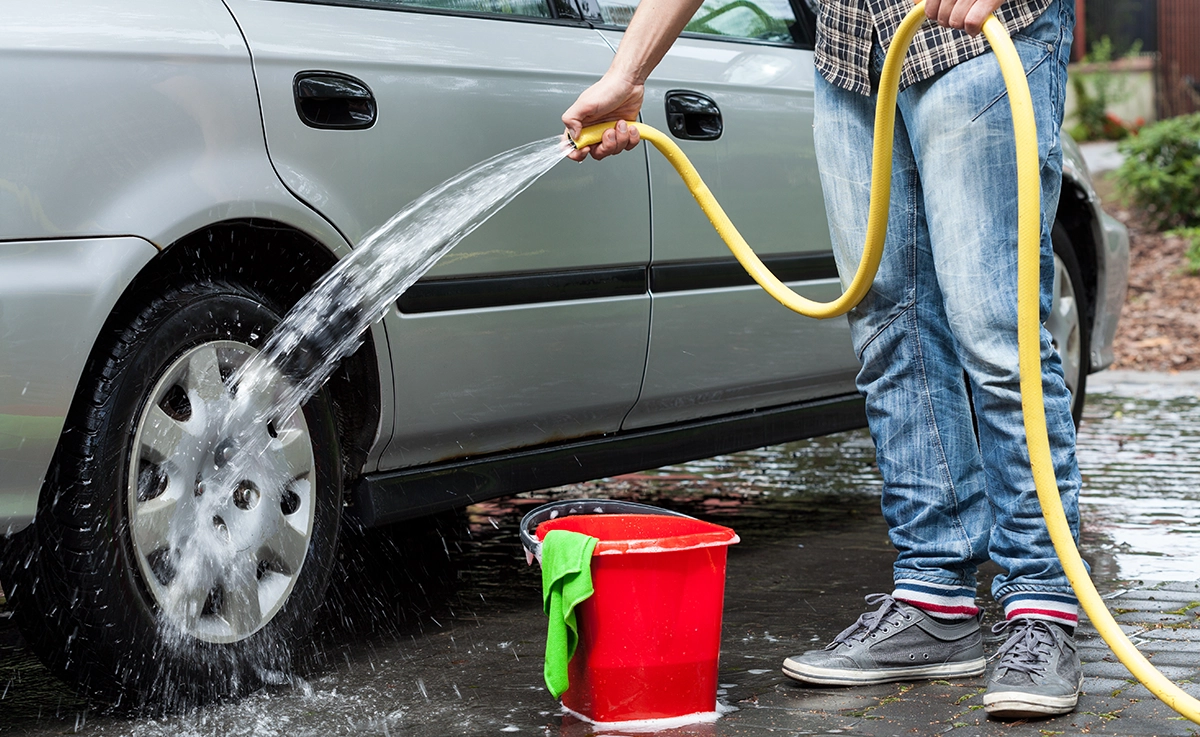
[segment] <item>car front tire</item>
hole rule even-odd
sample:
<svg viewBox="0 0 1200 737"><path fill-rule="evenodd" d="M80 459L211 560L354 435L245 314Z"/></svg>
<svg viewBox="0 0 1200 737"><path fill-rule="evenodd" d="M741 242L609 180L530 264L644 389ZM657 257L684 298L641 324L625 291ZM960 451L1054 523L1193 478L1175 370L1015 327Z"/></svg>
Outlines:
<svg viewBox="0 0 1200 737"><path fill-rule="evenodd" d="M246 692L289 666L292 648L310 628L327 586L338 536L342 496L340 459L331 401L323 390L290 418L279 418L256 430L269 436L263 463L289 480L274 485L247 471L231 489L205 487L222 453L211 416L233 370L254 353L285 310L261 289L231 281L180 279L111 318L90 358L45 485L34 525L9 545L4 586L26 639L51 670L95 696L126 703L192 703ZM187 558L188 541L202 541L206 556Z"/></svg>

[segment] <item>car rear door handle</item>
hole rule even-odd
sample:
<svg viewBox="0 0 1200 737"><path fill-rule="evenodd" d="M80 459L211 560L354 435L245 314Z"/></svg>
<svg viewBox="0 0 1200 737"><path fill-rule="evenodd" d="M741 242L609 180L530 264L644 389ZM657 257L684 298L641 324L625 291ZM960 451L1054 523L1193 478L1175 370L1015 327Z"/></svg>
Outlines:
<svg viewBox="0 0 1200 737"><path fill-rule="evenodd" d="M666 93L665 102L668 129L675 138L690 140L717 140L723 132L723 122L720 110L713 99L701 93L685 90L673 90Z"/></svg>
<svg viewBox="0 0 1200 737"><path fill-rule="evenodd" d="M296 108L299 117L308 126L319 129L353 130L369 128L374 124L377 114L377 103L369 87L362 81L342 73L323 71L303 71L295 76L293 86Z"/></svg>

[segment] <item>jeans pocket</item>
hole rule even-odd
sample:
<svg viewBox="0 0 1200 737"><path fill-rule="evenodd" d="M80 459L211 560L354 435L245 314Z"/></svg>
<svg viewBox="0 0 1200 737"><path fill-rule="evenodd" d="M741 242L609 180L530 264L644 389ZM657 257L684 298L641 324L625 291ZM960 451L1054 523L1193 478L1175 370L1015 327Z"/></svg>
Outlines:
<svg viewBox="0 0 1200 737"><path fill-rule="evenodd" d="M1027 80L1041 67L1049 61L1054 51L1054 44L1043 39L1030 37L1020 33L1011 36L1013 44L1022 63ZM986 113L995 105L1007 97L1007 88L1003 86L1003 79L997 65L995 74L1002 87L1001 91L996 95L972 118L973 123Z"/></svg>

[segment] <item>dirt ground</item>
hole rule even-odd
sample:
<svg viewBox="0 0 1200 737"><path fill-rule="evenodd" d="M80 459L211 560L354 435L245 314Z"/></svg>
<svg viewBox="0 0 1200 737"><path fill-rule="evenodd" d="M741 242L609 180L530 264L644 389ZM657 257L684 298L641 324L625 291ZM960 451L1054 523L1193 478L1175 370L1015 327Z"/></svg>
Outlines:
<svg viewBox="0 0 1200 737"><path fill-rule="evenodd" d="M1186 244L1183 239L1166 236L1153 230L1138 211L1123 206L1107 181L1099 181L1098 186L1107 211L1129 228L1131 257L1128 295L1122 311L1114 346L1115 361L1111 368L1156 371L1200 370L1200 315L1196 308L1200 293L1200 276L1187 274L1184 269Z"/></svg>

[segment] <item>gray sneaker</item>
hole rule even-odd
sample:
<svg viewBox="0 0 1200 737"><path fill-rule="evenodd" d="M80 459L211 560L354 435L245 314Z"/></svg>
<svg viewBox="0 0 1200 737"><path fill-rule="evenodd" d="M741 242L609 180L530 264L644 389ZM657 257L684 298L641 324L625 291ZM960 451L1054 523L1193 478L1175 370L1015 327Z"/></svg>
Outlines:
<svg viewBox="0 0 1200 737"><path fill-rule="evenodd" d="M1069 713L1075 709L1083 676L1080 660L1074 638L1058 626L1044 620L1020 618L998 623L992 630L997 633L1010 631L1008 638L994 657L995 662L983 700L988 715L1000 719L1019 719Z"/></svg>
<svg viewBox="0 0 1200 737"><path fill-rule="evenodd" d="M882 604L876 611L865 613L822 650L814 650L785 659L783 666L784 674L798 681L824 685L865 685L908 680L978 676L985 672L986 664L978 618L947 624L934 620L918 608L901 602L886 594L874 594L866 597L868 605Z"/></svg>

